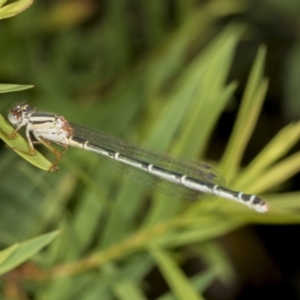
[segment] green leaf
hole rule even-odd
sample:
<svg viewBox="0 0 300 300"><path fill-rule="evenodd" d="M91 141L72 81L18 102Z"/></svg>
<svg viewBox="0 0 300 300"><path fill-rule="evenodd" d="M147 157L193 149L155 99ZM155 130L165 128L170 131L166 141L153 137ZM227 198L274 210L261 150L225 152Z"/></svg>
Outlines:
<svg viewBox="0 0 300 300"><path fill-rule="evenodd" d="M8 18L18 14L20 13L29 7L33 2L33 0L19 0L19 1L3 6L0 9L0 19Z"/></svg>
<svg viewBox="0 0 300 300"><path fill-rule="evenodd" d="M13 132L14 128L0 115L0 127L3 132L2 132L0 130L0 138L11 148L18 154L26 160L32 164L44 170L49 170L53 164L50 162L43 156L38 152L37 152L33 155L32 155L18 151L19 150L26 152L30 151L29 150L28 142L20 135L18 134L12 139L9 138L4 134L3 133L4 132L9 135Z"/></svg>
<svg viewBox="0 0 300 300"><path fill-rule="evenodd" d="M247 189L255 191L256 193L260 193L273 187L278 185L291 177L299 172L300 168L300 152L296 152L295 154L291 155L278 163L271 168L267 170L257 179L251 183L248 184Z"/></svg>
<svg viewBox="0 0 300 300"><path fill-rule="evenodd" d="M164 277L173 291L175 295L177 300L187 300L185 299L193 300L197 300L204 299L198 292L198 291L194 289L189 280L182 271L177 264L171 257L168 253L158 248L154 247L150 247L149 250L156 262L158 267L162 273Z"/></svg>
<svg viewBox="0 0 300 300"><path fill-rule="evenodd" d="M134 281L130 280L123 280L114 285L114 290L117 297L121 300L146 300L147 298L143 295L142 291L139 287Z"/></svg>
<svg viewBox="0 0 300 300"><path fill-rule="evenodd" d="M218 274L216 270L211 268L201 273L196 275L191 278L191 283L192 281L193 286L197 287L197 290L204 292L213 282L216 278ZM174 297L171 292L169 292L165 294L157 299L158 300L174 300L178 299Z"/></svg>
<svg viewBox="0 0 300 300"><path fill-rule="evenodd" d="M251 72L243 98L240 110L232 133L228 145L220 163L219 168L221 172L226 178L229 181L233 179L238 171L243 154L253 131L261 109L268 85L268 81L263 79L263 70L266 52L266 48L261 47L258 53Z"/></svg>
<svg viewBox="0 0 300 300"><path fill-rule="evenodd" d="M277 134L266 146L247 167L244 171L242 171L232 184L232 188L244 189L246 188L258 179L261 180L262 177L264 177L263 173L274 164L277 160L281 158L298 142L300 134L300 122L288 125L279 132ZM279 176L281 174L276 174ZM266 188L262 189L265 190Z"/></svg>
<svg viewBox="0 0 300 300"><path fill-rule="evenodd" d="M193 84L191 91L193 92L191 105L189 106L189 110L185 120L182 124L184 128L183 132L177 144L177 152L191 158L202 156L212 131L217 121L227 102L231 97L236 87L236 83L231 83L226 87L225 85L232 61L234 51L237 45L238 41L245 28L238 26L228 26L211 44L206 51L196 59L191 68L189 81ZM201 134L199 134L199 128L201 128Z"/></svg>
<svg viewBox="0 0 300 300"><path fill-rule="evenodd" d="M22 243L14 245L0 252L0 274L3 274L14 268L27 260L51 242L59 233L59 231L54 231L47 234L41 235L37 237Z"/></svg>
<svg viewBox="0 0 300 300"><path fill-rule="evenodd" d="M19 246L19 244L15 244L11 246L12 247L6 248L7 249L1 251L0 254L0 266L12 255Z"/></svg>
<svg viewBox="0 0 300 300"><path fill-rule="evenodd" d="M7 84L0 84L0 93L4 93L20 91L32 88L35 86L31 85L23 85Z"/></svg>

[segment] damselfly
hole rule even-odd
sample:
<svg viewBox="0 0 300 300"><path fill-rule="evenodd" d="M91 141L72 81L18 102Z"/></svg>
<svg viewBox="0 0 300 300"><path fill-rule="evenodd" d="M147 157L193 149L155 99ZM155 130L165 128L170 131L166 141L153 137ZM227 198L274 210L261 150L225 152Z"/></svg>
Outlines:
<svg viewBox="0 0 300 300"><path fill-rule="evenodd" d="M211 194L235 201L245 205L261 213L268 211L267 203L262 199L257 196L231 190L223 187L219 185L220 177L217 171L207 164L203 162L196 163L186 160L173 157L163 153L136 146L96 130L76 125L69 122L62 116L51 113L38 112L27 103L23 103L12 107L8 114L8 120L16 128L13 132L7 136L14 138L16 134L22 127L26 127L26 135L29 147L28 154L35 154L34 144L39 143L44 145L54 153L56 158L49 171L57 170L57 165L62 156L60 152L51 145L51 142L58 144L67 150L69 146L80 148L97 153L110 162L112 166L118 169L126 175L144 184L166 193L179 197L192 199L199 198L205 193ZM35 137L32 141L31 134Z"/></svg>

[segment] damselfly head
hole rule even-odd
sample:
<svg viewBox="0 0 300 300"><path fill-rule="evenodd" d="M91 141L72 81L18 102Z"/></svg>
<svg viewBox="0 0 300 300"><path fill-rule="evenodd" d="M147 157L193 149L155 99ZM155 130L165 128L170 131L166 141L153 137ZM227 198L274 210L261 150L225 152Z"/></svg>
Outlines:
<svg viewBox="0 0 300 300"><path fill-rule="evenodd" d="M20 103L22 104L17 104L17 105L11 108L8 114L8 119L11 124L15 126L22 125L20 124L24 125L28 122L28 118L34 111L34 109L27 103Z"/></svg>

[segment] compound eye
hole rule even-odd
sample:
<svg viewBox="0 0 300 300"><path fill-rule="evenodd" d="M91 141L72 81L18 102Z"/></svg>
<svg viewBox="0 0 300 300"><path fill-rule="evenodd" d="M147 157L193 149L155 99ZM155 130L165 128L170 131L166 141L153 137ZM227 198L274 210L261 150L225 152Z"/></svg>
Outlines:
<svg viewBox="0 0 300 300"><path fill-rule="evenodd" d="M11 112L9 112L8 115L8 119L11 124L14 125L18 124L20 121L20 116L18 114Z"/></svg>

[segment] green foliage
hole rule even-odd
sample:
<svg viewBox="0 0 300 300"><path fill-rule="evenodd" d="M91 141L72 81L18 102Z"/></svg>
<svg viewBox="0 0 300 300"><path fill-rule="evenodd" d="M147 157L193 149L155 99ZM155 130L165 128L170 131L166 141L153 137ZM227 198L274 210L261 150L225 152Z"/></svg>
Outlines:
<svg viewBox="0 0 300 300"><path fill-rule="evenodd" d="M9 18L18 14L29 7L33 2L33 0L20 0L10 4L3 6L7 1L8 0L1 0L0 3L0 19L2 19Z"/></svg>
<svg viewBox="0 0 300 300"><path fill-rule="evenodd" d="M11 246L7 249L0 251L0 274L6 273L8 271L14 268L27 260L47 245L57 236L58 232L54 232L42 235L35 238L27 241L20 244L16 244Z"/></svg>
<svg viewBox="0 0 300 300"><path fill-rule="evenodd" d="M18 134L12 139L9 136L14 130L11 125L9 125L7 121L0 115L0 128L1 126L0 136L6 143L7 145L15 151L21 156L28 161L34 165L44 170L49 170L52 164L47 160L39 153L37 151L34 155L30 155L28 152L30 151L27 141L23 137Z"/></svg>
<svg viewBox="0 0 300 300"><path fill-rule="evenodd" d="M7 249L0 253L5 272L32 257L39 272L21 275L22 287L34 295L36 299L146 299L143 279L156 265L171 289L158 299L204 299L202 293L216 277L230 285L235 278L234 271L221 247L216 246L213 240L250 223L271 224L299 223L299 193L275 194L279 186L300 170L299 153L286 155L299 139L300 123L295 123L283 128L250 164L241 170L241 160L258 119L268 85L264 72L266 49L261 46L253 64L234 129L223 157L217 167L227 179L229 187L251 193L262 193L271 206L268 214L259 214L241 205L222 199L189 203L185 200L150 192L143 187L128 181L98 162L98 156L76 149L70 149L61 161L59 173L43 177L44 172L20 159L10 149L4 149L0 160L1 234L1 245ZM237 82L227 82L237 46L247 29L239 24L228 25L209 42L204 41L213 24L219 17L243 8L232 0L231 6L216 8L217 0L194 11L190 0L183 10L190 14L170 37L162 21L155 24L155 32L148 31L147 42L150 51L155 39L152 34L168 38L165 43L137 62L130 62L129 30L120 5L118 9L111 3L107 8L107 18L86 35L75 29L68 34L57 31L57 14L50 15L39 28L35 17L23 27L17 20L12 30L22 30L38 37L49 32L55 33L49 52L55 58L49 63L33 60L29 63L17 47L3 49L0 72L26 78L36 86L31 92L38 108L52 110L74 122L103 130L153 148L194 159L203 159L211 135L221 114L234 94ZM189 258L185 251L186 247L193 247L195 256L206 258L206 271L189 278L180 267ZM16 152L35 166L46 171L52 164L39 154L33 156ZM36 40L26 37L23 52L37 54L42 47ZM1 137L11 148L26 149L26 142L18 135L14 140L7 139L2 133ZM37 4L30 9L26 18L38 15L41 19L45 11ZM1 129L8 134L14 130L4 119L0 119ZM162 3L158 12L148 2L149 10L144 10L152 17L165 9ZM60 228L61 234L51 243L57 233L42 234ZM23 86L1 86L10 90L20 90ZM32 256L46 244L50 245L37 256ZM66 20L66 28L80 21ZM2 284L4 292L7 283L5 277ZM5 30L0 28L4 37ZM109 86L109 92L103 92Z"/></svg>
<svg viewBox="0 0 300 300"><path fill-rule="evenodd" d="M0 93L3 93L14 92L28 89L34 87L31 85L22 85L6 84L0 84Z"/></svg>

